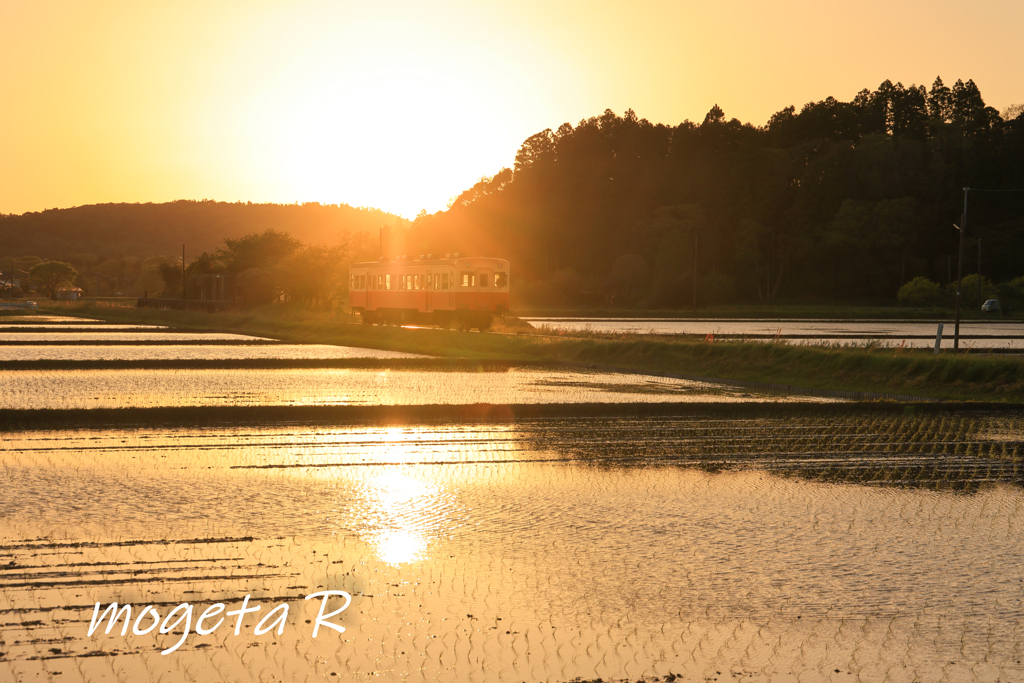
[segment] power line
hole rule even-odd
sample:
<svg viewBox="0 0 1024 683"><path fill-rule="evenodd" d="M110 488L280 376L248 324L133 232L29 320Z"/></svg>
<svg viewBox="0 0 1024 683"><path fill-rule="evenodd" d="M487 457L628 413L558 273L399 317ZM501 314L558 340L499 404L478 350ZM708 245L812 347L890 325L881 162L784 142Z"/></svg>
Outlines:
<svg viewBox="0 0 1024 683"><path fill-rule="evenodd" d="M995 193L1011 193L1024 192L1024 189L987 189L963 187L964 205L961 223L958 227L960 234L960 238L958 254L958 277L956 299L955 328L954 339L954 352L959 351L961 302L962 294L962 269L964 236L967 226L967 217L968 195L969 191ZM979 240L979 270L978 274L979 290L979 300L981 283L980 262L980 238Z"/></svg>

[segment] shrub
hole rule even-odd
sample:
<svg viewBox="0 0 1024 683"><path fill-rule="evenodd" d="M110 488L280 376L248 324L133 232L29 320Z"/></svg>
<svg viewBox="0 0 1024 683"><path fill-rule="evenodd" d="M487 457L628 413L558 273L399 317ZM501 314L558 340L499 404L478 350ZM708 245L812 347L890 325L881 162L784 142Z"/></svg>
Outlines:
<svg viewBox="0 0 1024 683"><path fill-rule="evenodd" d="M981 284L980 301L976 303L978 295L978 274L971 274L963 277L962 284L962 297L961 306L971 308L983 302L987 299L996 297L996 288L988 278L981 276ZM948 286L947 291L949 299L955 306L957 287L957 283L953 282Z"/></svg>
<svg viewBox="0 0 1024 683"><path fill-rule="evenodd" d="M996 294L1001 306L1005 310L1018 310L1024 308L1024 275L1006 283L995 286Z"/></svg>
<svg viewBox="0 0 1024 683"><path fill-rule="evenodd" d="M901 303L918 306L927 306L936 305L940 302L942 293L940 285L922 276L918 276L902 286L897 293L897 298Z"/></svg>

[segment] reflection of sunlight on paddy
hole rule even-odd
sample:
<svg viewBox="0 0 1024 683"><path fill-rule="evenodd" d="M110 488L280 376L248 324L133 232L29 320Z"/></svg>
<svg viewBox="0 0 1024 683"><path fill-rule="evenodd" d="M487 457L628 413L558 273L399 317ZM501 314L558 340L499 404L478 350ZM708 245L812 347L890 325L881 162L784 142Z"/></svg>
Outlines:
<svg viewBox="0 0 1024 683"><path fill-rule="evenodd" d="M17 331L41 330L47 330L58 331L62 330L82 332L101 332L115 330L137 330L141 331L156 330L168 330L169 326L159 325L127 324L103 324L91 325L86 323L74 324L36 324L26 325L22 323L8 323L0 322L0 333L17 330ZM0 334L1 339L4 334Z"/></svg>
<svg viewBox="0 0 1024 683"><path fill-rule="evenodd" d="M401 564L421 560L426 543L425 538L407 529L381 531L374 540L380 559L389 564Z"/></svg>
<svg viewBox="0 0 1024 683"><path fill-rule="evenodd" d="M828 402L817 397L775 396L687 380L554 367L524 367L476 369L448 368L439 370L342 368L237 370L225 369L157 369L0 371L0 382L5 390L0 395L0 408L100 408L188 406L448 405L484 403L503 405L520 404L598 402L602 403L811 401Z"/></svg>
<svg viewBox="0 0 1024 683"><path fill-rule="evenodd" d="M418 354L364 348L313 344L289 344L203 345L189 344L133 346L129 344L100 346L86 344L70 346L36 346L0 345L0 361L24 361L47 360L90 361L193 360L211 361L215 360L304 359L334 359L339 360L359 358L391 359L398 358L426 358Z"/></svg>
<svg viewBox="0 0 1024 683"><path fill-rule="evenodd" d="M406 563L423 559L427 545L428 534L435 533L452 505L451 497L438 482L415 478L393 467L362 482L358 489L365 502L366 526L369 531L369 540L375 547L382 560L391 564Z"/></svg>
<svg viewBox="0 0 1024 683"><path fill-rule="evenodd" d="M440 681L666 680L821 681L1023 681L1020 586L1024 583L1024 496L1019 466L1024 450L1021 416L957 414L915 417L866 413L839 417L814 414L776 419L655 418L539 419L503 423L334 426L286 425L190 429L167 428L7 432L0 455L0 610L7 609L0 680L46 680L55 663L63 681L153 680L155 670L166 680L279 680ZM294 595L295 619L284 636L193 636L175 657L161 657L152 637L84 637L94 601L230 603L251 592L262 603ZM304 626L311 615L301 596L322 586L351 591L354 604L343 635L312 640ZM66 659L46 659L54 646Z"/></svg>
<svg viewBox="0 0 1024 683"><path fill-rule="evenodd" d="M173 341L199 343L207 340L248 342L259 341L273 341L267 338L233 333L205 332L201 333L179 332L83 332L72 331L68 332L39 333L3 332L0 336L0 340L6 343L21 342L43 343L48 342L122 342L127 344L143 341Z"/></svg>

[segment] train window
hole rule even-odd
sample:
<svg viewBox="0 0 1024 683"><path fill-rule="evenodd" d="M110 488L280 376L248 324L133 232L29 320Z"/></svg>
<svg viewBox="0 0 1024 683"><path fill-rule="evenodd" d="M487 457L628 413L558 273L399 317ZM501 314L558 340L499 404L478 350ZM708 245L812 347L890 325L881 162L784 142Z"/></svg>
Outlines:
<svg viewBox="0 0 1024 683"><path fill-rule="evenodd" d="M507 286L508 282L508 275L505 273L496 273L494 277L494 286L497 288L501 288Z"/></svg>
<svg viewBox="0 0 1024 683"><path fill-rule="evenodd" d="M445 272L442 276L442 290L448 291L449 287L449 274Z"/></svg>
<svg viewBox="0 0 1024 683"><path fill-rule="evenodd" d="M351 291L355 289L356 280L356 276L352 275L350 277L350 283L349 287Z"/></svg>
<svg viewBox="0 0 1024 683"><path fill-rule="evenodd" d="M392 290L392 275L387 273L384 277L384 290Z"/></svg>
<svg viewBox="0 0 1024 683"><path fill-rule="evenodd" d="M417 274L412 276L413 278L413 289L418 290L420 289L420 280L419 282L420 276Z"/></svg>
<svg viewBox="0 0 1024 683"><path fill-rule="evenodd" d="M360 277L359 289L364 290L366 287L366 277L367 276L363 275L358 276Z"/></svg>
<svg viewBox="0 0 1024 683"><path fill-rule="evenodd" d="M466 287L476 287L476 277L474 273L464 272L462 275L462 282L461 286Z"/></svg>
<svg viewBox="0 0 1024 683"><path fill-rule="evenodd" d="M479 287L489 287L489 274L485 273L481 273L479 276Z"/></svg>

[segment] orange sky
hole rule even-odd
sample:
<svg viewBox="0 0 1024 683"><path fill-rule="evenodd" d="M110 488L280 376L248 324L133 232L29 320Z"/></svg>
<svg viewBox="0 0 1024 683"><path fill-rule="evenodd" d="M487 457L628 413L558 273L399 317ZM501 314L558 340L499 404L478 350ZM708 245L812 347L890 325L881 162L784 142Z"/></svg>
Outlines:
<svg viewBox="0 0 1024 683"><path fill-rule="evenodd" d="M831 96L846 100L888 78L906 84L974 78L988 104L1000 109L1024 101L1023 3L1019 0L810 2L801 0L690 2L415 0L361 2L228 0L120 1L0 0L0 214L95 203L204 199L283 202L315 201L377 207L411 217L420 209L436 211L480 177L511 165L519 144L532 133L613 109L669 124L701 119L716 102L730 116L761 125L779 108Z"/></svg>

